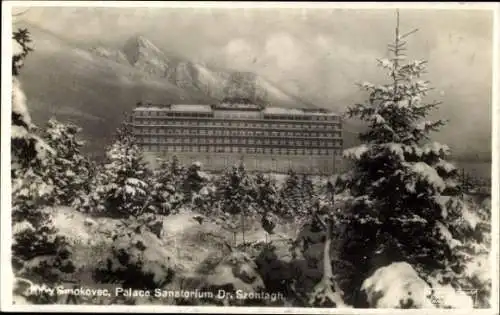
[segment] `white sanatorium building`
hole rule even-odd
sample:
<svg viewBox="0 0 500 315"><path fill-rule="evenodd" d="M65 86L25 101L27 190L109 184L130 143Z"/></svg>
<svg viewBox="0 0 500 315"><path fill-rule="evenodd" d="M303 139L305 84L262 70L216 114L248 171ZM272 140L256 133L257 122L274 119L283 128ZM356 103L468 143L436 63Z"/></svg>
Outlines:
<svg viewBox="0 0 500 315"><path fill-rule="evenodd" d="M215 105L176 105L138 104L129 119L138 143L142 148L148 160L153 162L156 157L171 157L175 156L185 163L196 161L202 162L204 170L219 171L243 161L249 171L277 172L282 173L292 169L299 173L320 174L331 174L342 168L342 121L339 115L320 109L296 109L260 106L251 103L243 99Z"/></svg>

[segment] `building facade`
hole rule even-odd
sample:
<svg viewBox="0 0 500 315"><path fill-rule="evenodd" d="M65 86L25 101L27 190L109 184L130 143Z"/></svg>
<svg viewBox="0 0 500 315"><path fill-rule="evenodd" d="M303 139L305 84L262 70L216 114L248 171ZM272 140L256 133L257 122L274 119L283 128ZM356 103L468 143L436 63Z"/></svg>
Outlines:
<svg viewBox="0 0 500 315"><path fill-rule="evenodd" d="M292 109L261 106L242 102L236 103L224 103L213 105L170 105L140 104L134 109L130 119L134 134L148 161L154 164L157 157L171 157L175 156L185 163L200 161L206 171L219 171L243 161L246 167L251 171L257 170L267 172L286 173L290 168L300 173L317 174L331 174L342 168L342 124L340 116L323 110L315 109Z"/></svg>

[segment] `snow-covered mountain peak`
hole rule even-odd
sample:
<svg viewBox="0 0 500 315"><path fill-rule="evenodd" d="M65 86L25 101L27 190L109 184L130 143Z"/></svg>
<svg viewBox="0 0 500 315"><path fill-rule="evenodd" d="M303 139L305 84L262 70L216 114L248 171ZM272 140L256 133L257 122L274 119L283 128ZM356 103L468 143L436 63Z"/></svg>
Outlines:
<svg viewBox="0 0 500 315"><path fill-rule="evenodd" d="M149 61L153 60L160 61L165 61L166 57L164 53L148 39L141 35L135 35L137 36L130 37L125 43L122 50L130 64L133 65L141 61Z"/></svg>

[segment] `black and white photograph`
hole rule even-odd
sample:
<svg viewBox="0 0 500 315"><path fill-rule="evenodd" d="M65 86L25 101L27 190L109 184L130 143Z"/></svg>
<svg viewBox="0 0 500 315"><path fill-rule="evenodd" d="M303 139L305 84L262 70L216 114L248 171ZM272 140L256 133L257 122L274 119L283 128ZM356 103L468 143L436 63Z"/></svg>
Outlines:
<svg viewBox="0 0 500 315"><path fill-rule="evenodd" d="M373 3L179 2L6 1L2 3L2 195L1 310L103 311L139 310L142 306L159 313L191 312L358 313L364 309L406 310L413 309L498 311L498 130L499 10L498 3Z"/></svg>

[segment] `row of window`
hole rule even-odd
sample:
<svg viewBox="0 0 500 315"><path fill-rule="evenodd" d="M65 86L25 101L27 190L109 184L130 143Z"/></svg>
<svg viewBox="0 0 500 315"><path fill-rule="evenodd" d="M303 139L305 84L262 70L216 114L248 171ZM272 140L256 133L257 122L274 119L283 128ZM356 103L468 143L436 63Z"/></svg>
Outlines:
<svg viewBox="0 0 500 315"><path fill-rule="evenodd" d="M310 115L312 116L306 115L287 115L269 114L265 114L264 117L265 119L282 120L294 120L321 121L339 121L340 117L339 116L329 115Z"/></svg>
<svg viewBox="0 0 500 315"><path fill-rule="evenodd" d="M134 133L136 136L145 135L185 135L208 136L247 136L251 137L256 136L283 137L303 137L310 138L308 137L329 138L341 138L341 132L305 132L283 131L247 130L236 129L231 130L227 129L195 129L187 128L183 129L175 128L177 129L169 128L138 128L134 128Z"/></svg>
<svg viewBox="0 0 500 315"><path fill-rule="evenodd" d="M175 144L193 145L204 144L208 145L217 144L248 145L278 145L296 147L342 147L342 140L309 140L287 139L277 138L273 139L237 138L187 138L177 137L173 138L159 137L137 137L137 141L140 143L149 144L162 144L160 143Z"/></svg>
<svg viewBox="0 0 500 315"><path fill-rule="evenodd" d="M161 126L191 126L214 127L258 128L265 129L316 129L314 130L323 129L341 129L341 123L332 124L312 123L286 123L255 121L257 122L247 121L215 120L161 120L141 119L135 118L133 122L137 125L142 125L146 126L150 125Z"/></svg>
<svg viewBox="0 0 500 315"><path fill-rule="evenodd" d="M213 117L213 113L211 112L206 113L196 112L184 112L162 111L158 111L154 110L148 111L143 111L137 110L135 111L134 112L135 116L144 117L181 117L202 118Z"/></svg>
<svg viewBox="0 0 500 315"><path fill-rule="evenodd" d="M152 111L145 111L135 110L135 116L142 117L179 117L202 118L213 117L214 113L212 112L207 113L197 112L184 112L162 111L150 110ZM316 121L336 121L340 120L339 116L329 115L296 115L290 114L286 115L282 114L265 114L262 116L264 119L283 120L294 120L301 121L299 120ZM255 118L255 113L250 113L234 112L228 111L222 114L224 117L238 119L244 119Z"/></svg>
<svg viewBox="0 0 500 315"><path fill-rule="evenodd" d="M200 153L204 152L213 153L248 153L265 154L288 155L314 155L337 156L341 156L342 152L337 149L314 148L310 149L284 148L266 147L250 147L228 146L189 146L157 145L142 145L142 150L149 152L196 152Z"/></svg>

